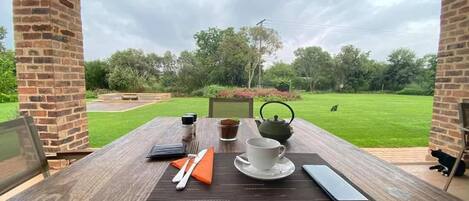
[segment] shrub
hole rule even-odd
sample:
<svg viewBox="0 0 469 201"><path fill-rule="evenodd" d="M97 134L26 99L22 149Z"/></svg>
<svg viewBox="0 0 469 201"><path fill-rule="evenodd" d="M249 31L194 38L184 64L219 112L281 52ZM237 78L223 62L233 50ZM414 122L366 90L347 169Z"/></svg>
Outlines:
<svg viewBox="0 0 469 201"><path fill-rule="evenodd" d="M16 94L8 94L0 93L0 103L14 102L18 102L18 95Z"/></svg>
<svg viewBox="0 0 469 201"><path fill-rule="evenodd" d="M108 80L109 85L110 89L120 91L125 91L140 92L144 90L143 86L145 82L145 80L143 77L139 76L137 71L133 69L129 68L114 68L109 75Z"/></svg>
<svg viewBox="0 0 469 201"><path fill-rule="evenodd" d="M223 86L217 85L210 85L203 88L203 96L206 97L217 97L217 96L219 93L220 92L228 88Z"/></svg>
<svg viewBox="0 0 469 201"><path fill-rule="evenodd" d="M98 95L96 91L87 90L85 96L86 94L86 99L94 99L98 98Z"/></svg>
<svg viewBox="0 0 469 201"><path fill-rule="evenodd" d="M404 95L431 95L431 92L430 92L419 85L417 84L409 84L403 89L397 92L397 94Z"/></svg>
<svg viewBox="0 0 469 201"><path fill-rule="evenodd" d="M204 88L202 88L191 92L191 96L193 96L202 97L204 94Z"/></svg>
<svg viewBox="0 0 469 201"><path fill-rule="evenodd" d="M227 98L253 98L265 101L270 101L274 100L281 101L287 101L296 100L300 98L301 97L297 94L293 92L283 92L273 88L256 88L252 89L242 88L229 88L231 89L227 89L220 91L216 97Z"/></svg>
<svg viewBox="0 0 469 201"><path fill-rule="evenodd" d="M278 81L275 85L275 88L280 91L289 91L290 89L290 83L287 81L286 81L280 80L282 81Z"/></svg>
<svg viewBox="0 0 469 201"><path fill-rule="evenodd" d="M144 92L161 92L166 91L164 87L163 87L161 83L159 83L156 77L155 77L152 76L145 81L144 80L143 86Z"/></svg>

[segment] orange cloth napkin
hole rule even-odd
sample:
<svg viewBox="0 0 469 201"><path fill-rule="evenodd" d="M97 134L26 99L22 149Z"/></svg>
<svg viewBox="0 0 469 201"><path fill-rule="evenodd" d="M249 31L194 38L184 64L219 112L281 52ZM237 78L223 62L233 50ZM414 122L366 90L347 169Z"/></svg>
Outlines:
<svg viewBox="0 0 469 201"><path fill-rule="evenodd" d="M195 168L191 176L205 184L211 184L212 182L213 172L214 150L212 146L211 148L209 148L207 152L202 159ZM171 165L179 169L182 167L187 159L187 157L185 158L179 159L171 162ZM191 165L193 161L194 160L191 160L188 165L185 171L187 172Z"/></svg>

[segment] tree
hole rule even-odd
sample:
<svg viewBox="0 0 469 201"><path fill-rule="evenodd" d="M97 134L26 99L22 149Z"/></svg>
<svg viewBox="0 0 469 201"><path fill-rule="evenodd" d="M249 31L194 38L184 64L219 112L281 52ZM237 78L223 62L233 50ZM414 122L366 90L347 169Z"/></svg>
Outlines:
<svg viewBox="0 0 469 201"><path fill-rule="evenodd" d="M2 26L0 26L0 52L5 52L6 50L6 48L3 40L5 39L7 33L6 29Z"/></svg>
<svg viewBox="0 0 469 201"><path fill-rule="evenodd" d="M199 32L193 37L196 39L196 43L198 47L195 54L200 63L199 70L205 73L206 77L205 85L213 84L241 86L245 81L245 76L243 70L249 60L248 59L253 51L251 50L246 37L242 32L237 32L231 27L226 29L209 28L208 30Z"/></svg>
<svg viewBox="0 0 469 201"><path fill-rule="evenodd" d="M384 90L385 80L385 74L387 70L387 66L385 63L381 62L377 62L372 60L371 64L370 62L369 73L369 80L368 78L369 85L368 89L374 91L382 91Z"/></svg>
<svg viewBox="0 0 469 201"><path fill-rule="evenodd" d="M435 83L435 78L437 63L437 55L435 54L428 54L419 59L418 63L423 65L419 65L419 68L414 80L412 81L416 83L424 92L424 94L429 95L433 95Z"/></svg>
<svg viewBox="0 0 469 201"><path fill-rule="evenodd" d="M274 29L262 27L263 26L256 26L254 27L245 27L241 28L241 32L245 35L248 40L251 50L248 55L249 63L244 67L248 75L248 88L250 88L256 71L260 74L262 71L262 65L263 61L262 57L272 55L279 49L282 47L282 43L278 34ZM259 74L259 79L258 84L261 85L261 78Z"/></svg>
<svg viewBox="0 0 469 201"><path fill-rule="evenodd" d="M199 69L201 65L197 59L195 53L187 51L182 51L179 56L177 60L178 69L179 69L177 80L176 88L174 90L185 93L189 93L200 88L204 87L205 80L207 79L207 75L202 72Z"/></svg>
<svg viewBox="0 0 469 201"><path fill-rule="evenodd" d="M102 89L109 88L109 86L106 77L109 71L109 68L107 62L99 60L95 60L93 61L89 61L85 62L85 68L86 88L89 89Z"/></svg>
<svg viewBox="0 0 469 201"><path fill-rule="evenodd" d="M17 88L16 79L15 58L15 53L12 51L4 51L0 53L0 93L9 94L15 93Z"/></svg>
<svg viewBox="0 0 469 201"><path fill-rule="evenodd" d="M143 90L144 80L139 74L137 70L129 67L119 67L121 68L116 68L112 69L108 76L108 81L110 89L114 90L130 92L139 92Z"/></svg>
<svg viewBox="0 0 469 201"><path fill-rule="evenodd" d="M321 80L323 76L327 76L328 72L331 70L332 64L332 59L330 55L327 51L324 51L321 47L313 46L314 47L298 48L294 53L296 58L293 62L293 66L298 75L308 80L309 84L309 90L311 91L315 90L316 84Z"/></svg>
<svg viewBox="0 0 469 201"><path fill-rule="evenodd" d="M389 63L386 74L385 79L387 87L386 88L391 90L396 91L403 89L406 85L410 84L415 78L423 64L423 60L417 60L414 52L408 49L402 48L393 51L388 57L388 61Z"/></svg>
<svg viewBox="0 0 469 201"><path fill-rule="evenodd" d="M127 49L122 51L118 51L112 54L108 61L109 65L111 69L118 68L128 68L133 69L137 72L139 76L145 77L152 76L158 76L160 71L161 63L160 59L157 55L153 54L146 55L142 50L132 49Z"/></svg>
<svg viewBox="0 0 469 201"><path fill-rule="evenodd" d="M285 63L279 62L281 63L274 63L270 68L265 71L264 77L264 81L265 85L269 86L274 87L280 90L287 90L291 87L290 85L292 81L296 76L296 74L294 70L291 65Z"/></svg>
<svg viewBox="0 0 469 201"><path fill-rule="evenodd" d="M230 31L224 34L219 46L220 66L213 72L211 76L215 83L227 85L232 86L243 86L246 82L246 77L244 72L244 68L249 61L249 57L252 51L249 46L246 37L242 33Z"/></svg>
<svg viewBox="0 0 469 201"><path fill-rule="evenodd" d="M171 51L166 51L163 56L163 57L160 58L160 64L162 72L162 75L160 79L161 84L165 87L173 87L175 84L177 77L177 64L176 66L177 61L177 57L170 52Z"/></svg>
<svg viewBox="0 0 469 201"><path fill-rule="evenodd" d="M350 90L357 91L362 88L366 81L367 72L366 65L369 64L369 52L362 52L360 49L356 48L352 45L347 45L342 47L340 52L335 56L334 74L336 78L336 84L337 89L341 90L343 86L344 90Z"/></svg>
<svg viewBox="0 0 469 201"><path fill-rule="evenodd" d="M210 84L210 81L208 77L213 70L219 66L219 59L218 48L223 36L223 30L216 28L209 28L208 30L204 30L196 33L194 36L196 43L197 48L195 52L195 55L198 61L200 62L199 71L207 76L206 78L202 80L204 86Z"/></svg>
<svg viewBox="0 0 469 201"><path fill-rule="evenodd" d="M15 93L17 88L16 81L15 54L14 52L10 50L6 50L6 48L4 44L4 40L6 35L6 30L4 27L0 26L0 93L9 94Z"/></svg>

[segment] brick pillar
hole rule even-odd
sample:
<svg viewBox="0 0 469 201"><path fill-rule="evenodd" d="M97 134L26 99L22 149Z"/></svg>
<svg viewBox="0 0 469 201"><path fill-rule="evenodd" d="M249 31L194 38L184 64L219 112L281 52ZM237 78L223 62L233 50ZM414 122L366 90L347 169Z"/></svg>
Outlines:
<svg viewBox="0 0 469 201"><path fill-rule="evenodd" d="M46 152L54 152L66 150L80 149L88 147L88 135L85 92L85 86L83 52L83 42L80 7L80 0L13 0L13 10L17 66L17 76L19 99L19 110L22 115L29 115L33 117Z"/></svg>
<svg viewBox="0 0 469 201"><path fill-rule="evenodd" d="M449 153L455 156L461 147L461 133L459 129L458 103L465 101L469 101L469 1L465 0L442 0L440 36L438 55L438 64L436 78L434 101L433 108L432 125L429 142L430 148L440 148Z"/></svg>

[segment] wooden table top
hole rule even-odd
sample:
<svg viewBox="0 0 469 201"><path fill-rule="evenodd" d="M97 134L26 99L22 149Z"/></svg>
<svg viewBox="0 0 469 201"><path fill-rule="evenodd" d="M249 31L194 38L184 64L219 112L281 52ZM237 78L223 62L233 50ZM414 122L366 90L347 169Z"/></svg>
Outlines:
<svg viewBox="0 0 469 201"><path fill-rule="evenodd" d="M145 157L153 145L158 144L181 142L181 129L180 118L170 117L158 117L143 125L119 139L73 164L68 168L57 173L10 199L13 200L146 200L167 167L169 162L149 162ZM455 197L407 173L395 166L379 159L369 154L349 143L302 119L295 119L293 123L294 134L286 144L289 153L317 153L332 166L338 170L356 185L376 200L460 200ZM197 122L197 138L199 142L199 150L213 146L217 153L245 152L245 139L260 136L255 123L253 119L241 119L242 123L239 129L237 141L228 143L219 141L216 123L217 119L203 118Z"/></svg>

